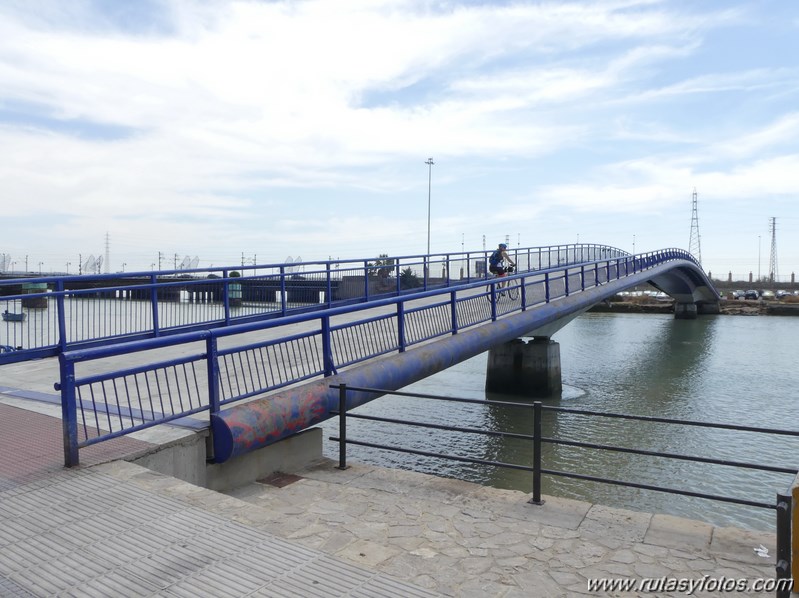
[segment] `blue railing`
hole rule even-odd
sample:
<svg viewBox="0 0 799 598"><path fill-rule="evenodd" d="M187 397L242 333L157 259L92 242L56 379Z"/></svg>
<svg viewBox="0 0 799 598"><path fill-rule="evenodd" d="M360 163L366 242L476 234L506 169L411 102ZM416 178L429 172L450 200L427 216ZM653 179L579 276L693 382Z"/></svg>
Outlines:
<svg viewBox="0 0 799 598"><path fill-rule="evenodd" d="M60 355L60 383L65 441L65 461L68 466L78 464L78 448L207 410L216 414L223 406L316 377L334 375L338 370L387 353L402 352L410 347L568 296L615 279L621 279L674 260L696 263L689 253L674 248L636 256L628 256L517 274L507 278L485 280L444 288L373 300L367 304L345 305L272 319L105 346L68 350ZM520 292L516 300L500 297L494 286L500 281L516 286ZM141 366L120 367L132 353ZM79 374L75 369L83 363L92 373L104 368L104 373ZM174 347L181 347L184 354L174 357ZM366 316L357 320L355 313L367 310Z"/></svg>
<svg viewBox="0 0 799 598"><path fill-rule="evenodd" d="M0 310L26 316L22 322L0 321L0 345L8 349L0 353L0 364L55 355L71 348L115 343L272 318L386 297L467 284L487 277L486 261L490 251L449 254L264 265L210 269L6 279L0 279ZM511 250L522 270L540 270L564 265L627 256L622 250L602 245L562 245Z"/></svg>

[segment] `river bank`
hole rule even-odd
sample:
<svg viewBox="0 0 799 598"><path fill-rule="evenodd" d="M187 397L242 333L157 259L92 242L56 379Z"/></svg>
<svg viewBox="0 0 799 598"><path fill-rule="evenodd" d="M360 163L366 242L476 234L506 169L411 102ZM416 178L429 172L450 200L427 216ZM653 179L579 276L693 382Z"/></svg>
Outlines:
<svg viewBox="0 0 799 598"><path fill-rule="evenodd" d="M764 315L799 316L799 303L785 303L777 301L752 300L733 300L721 299L720 304L720 314L725 315L742 315L749 316ZM659 300L646 297L636 297L634 298L613 298L592 307L589 311L593 312L614 313L656 313L665 314L674 312L674 300Z"/></svg>

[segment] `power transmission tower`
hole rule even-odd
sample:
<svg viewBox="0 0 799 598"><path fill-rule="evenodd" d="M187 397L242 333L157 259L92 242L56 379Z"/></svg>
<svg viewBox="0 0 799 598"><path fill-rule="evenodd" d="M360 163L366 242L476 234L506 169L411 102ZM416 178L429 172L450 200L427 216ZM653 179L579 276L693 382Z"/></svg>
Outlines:
<svg viewBox="0 0 799 598"><path fill-rule="evenodd" d="M773 283L777 281L778 276L777 261L776 236L776 217L770 217L770 227L772 235L769 275L769 281Z"/></svg>
<svg viewBox="0 0 799 598"><path fill-rule="evenodd" d="M697 192L694 188L692 199L692 215L689 246L689 251L697 260L701 266L702 261L701 256L701 250L698 215L697 207L698 201Z"/></svg>

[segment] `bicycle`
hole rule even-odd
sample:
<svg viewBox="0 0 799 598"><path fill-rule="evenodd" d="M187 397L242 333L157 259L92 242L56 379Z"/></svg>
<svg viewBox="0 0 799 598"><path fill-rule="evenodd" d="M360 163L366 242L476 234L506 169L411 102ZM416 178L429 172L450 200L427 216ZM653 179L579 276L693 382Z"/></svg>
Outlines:
<svg viewBox="0 0 799 598"><path fill-rule="evenodd" d="M506 282L501 282L496 284L496 294L498 298L507 296L512 301L518 300L519 296L519 284L510 284ZM509 266L503 274L495 274L493 278L503 278L514 271L514 266ZM488 300L491 301L491 283L486 288L487 296Z"/></svg>

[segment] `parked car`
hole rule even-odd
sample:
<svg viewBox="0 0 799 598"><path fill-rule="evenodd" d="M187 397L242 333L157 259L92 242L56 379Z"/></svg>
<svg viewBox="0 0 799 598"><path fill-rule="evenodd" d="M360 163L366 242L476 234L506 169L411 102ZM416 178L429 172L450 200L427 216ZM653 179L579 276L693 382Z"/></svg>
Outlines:
<svg viewBox="0 0 799 598"><path fill-rule="evenodd" d="M744 295L744 299L749 300L755 300L759 299L759 294L757 290L747 290Z"/></svg>
<svg viewBox="0 0 799 598"><path fill-rule="evenodd" d="M775 298L775 294L773 291L769 290L762 290L760 294L760 298L763 299L773 299Z"/></svg>
<svg viewBox="0 0 799 598"><path fill-rule="evenodd" d="M778 290L775 295L777 299L781 299L785 297L792 296L791 292L787 290Z"/></svg>
<svg viewBox="0 0 799 598"><path fill-rule="evenodd" d="M745 293L743 290L733 290L732 295L733 299L744 299Z"/></svg>

